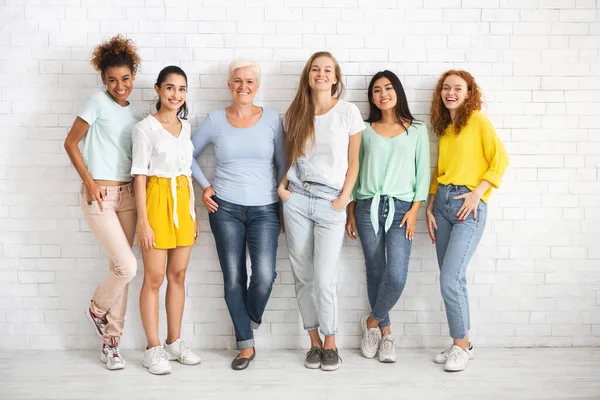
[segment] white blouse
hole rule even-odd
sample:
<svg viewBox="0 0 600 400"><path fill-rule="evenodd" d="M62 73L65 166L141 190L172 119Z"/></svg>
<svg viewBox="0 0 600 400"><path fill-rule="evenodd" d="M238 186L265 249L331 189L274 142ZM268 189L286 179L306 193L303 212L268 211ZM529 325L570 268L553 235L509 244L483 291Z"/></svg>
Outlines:
<svg viewBox="0 0 600 400"><path fill-rule="evenodd" d="M131 175L140 175L153 176L171 179L171 192L174 203L173 208L173 217L176 228L178 226L176 180L177 176L187 176L190 194L190 214L195 221L195 205L194 193L191 178L191 166L193 154L193 145L191 141L191 128L188 121L179 119L182 125L181 133L176 137L167 131L157 119L150 115L134 126L132 134L133 146Z"/></svg>

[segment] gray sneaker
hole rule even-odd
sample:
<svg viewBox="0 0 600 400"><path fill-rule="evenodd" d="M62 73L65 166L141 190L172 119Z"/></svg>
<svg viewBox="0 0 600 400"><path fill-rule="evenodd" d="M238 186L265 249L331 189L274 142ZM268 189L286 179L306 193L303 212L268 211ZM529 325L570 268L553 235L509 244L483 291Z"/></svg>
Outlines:
<svg viewBox="0 0 600 400"><path fill-rule="evenodd" d="M305 367L311 369L317 369L321 367L321 364L323 355L323 351L319 346L314 346L307 352L305 362Z"/></svg>
<svg viewBox="0 0 600 400"><path fill-rule="evenodd" d="M323 355L321 363L321 369L324 371L334 371L338 369L341 364L341 359L338 354L338 350L326 349L323 351Z"/></svg>

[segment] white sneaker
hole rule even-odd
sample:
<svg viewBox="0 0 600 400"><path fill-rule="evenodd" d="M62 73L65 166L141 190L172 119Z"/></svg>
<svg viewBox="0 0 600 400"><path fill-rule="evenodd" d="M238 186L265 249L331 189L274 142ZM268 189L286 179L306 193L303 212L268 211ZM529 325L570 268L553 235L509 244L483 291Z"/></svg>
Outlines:
<svg viewBox="0 0 600 400"><path fill-rule="evenodd" d="M162 346L157 346L146 350L144 354L143 365L144 367L148 368L150 373L157 375L171 374L171 367L168 356Z"/></svg>
<svg viewBox="0 0 600 400"><path fill-rule="evenodd" d="M164 348L170 361L177 361L185 365L195 365L200 363L201 361L200 357L193 352L181 339L179 339L168 345L165 341Z"/></svg>
<svg viewBox="0 0 600 400"><path fill-rule="evenodd" d="M454 345L446 362L444 367L444 371L455 372L464 370L467 366L470 358L468 353L458 346Z"/></svg>
<svg viewBox="0 0 600 400"><path fill-rule="evenodd" d="M440 353L435 356L433 361L438 364L445 364L452 350L453 346L452 345ZM469 360L474 358L474 349L473 345L469 342L469 347L466 351L469 356Z"/></svg>
<svg viewBox="0 0 600 400"><path fill-rule="evenodd" d="M385 363L394 363L396 360L396 349L395 340L391 334L387 334L382 337L380 348L379 346L379 355L378 357L380 362Z"/></svg>
<svg viewBox="0 0 600 400"><path fill-rule="evenodd" d="M111 339L111 343L104 343L102 349L100 359L106 366L107 370L117 370L125 368L125 362L120 353L119 347L117 342Z"/></svg>
<svg viewBox="0 0 600 400"><path fill-rule="evenodd" d="M382 335L380 330L378 327L374 328L367 328L367 321L370 315L366 315L361 318L361 325L363 336L361 340L361 351L363 356L367 358L374 358L377 353L379 349Z"/></svg>

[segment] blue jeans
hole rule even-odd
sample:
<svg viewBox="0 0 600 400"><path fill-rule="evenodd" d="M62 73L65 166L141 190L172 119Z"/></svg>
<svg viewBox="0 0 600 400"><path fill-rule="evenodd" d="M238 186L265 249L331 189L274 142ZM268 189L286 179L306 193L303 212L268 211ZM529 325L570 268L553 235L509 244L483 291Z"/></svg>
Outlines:
<svg viewBox="0 0 600 400"><path fill-rule="evenodd" d="M313 195L294 191L294 187L290 184L293 192L284 204L283 211L290 261L295 281L295 286L298 304L303 321L304 329L309 330L320 328L321 333L327 336L335 335L337 330L337 265L343 241L346 216L345 210L335 210L330 201Z"/></svg>
<svg viewBox="0 0 600 400"><path fill-rule="evenodd" d="M385 196L381 196L378 209L378 219L379 229L376 235L371 219L371 213L370 209L373 199L366 199L357 201L355 212L356 225L365 258L368 296L372 310L371 316L378 321L380 327L388 327L390 323L389 312L397 302L401 295L406 284L410 255L412 247L412 242L406 238L406 224L401 228L400 223L405 214L413 204ZM386 233L384 228L386 219L388 215L390 201L394 201L395 209L392 225Z"/></svg>
<svg viewBox="0 0 600 400"><path fill-rule="evenodd" d="M238 350L254 347L253 330L259 327L276 277L276 254L280 227L279 220L279 202L263 206L244 206L230 203L216 197L212 198L218 205L217 211L209 214L210 224L215 240L224 280L224 296L234 326ZM249 286L246 265L246 244L248 248L251 262L251 273Z"/></svg>
<svg viewBox="0 0 600 400"><path fill-rule="evenodd" d="M449 328L450 336L455 339L462 339L466 337L470 328L470 316L466 282L466 268L475 251L484 231L487 214L487 205L480 200L477 210L477 220L474 220L474 215L472 211L464 222L459 222L456 215L463 203L463 199L454 200L453 197L471 192L466 186L446 185L439 185L435 200L433 212L438 228L435 232L435 243L440 274L440 281L441 291L445 306Z"/></svg>

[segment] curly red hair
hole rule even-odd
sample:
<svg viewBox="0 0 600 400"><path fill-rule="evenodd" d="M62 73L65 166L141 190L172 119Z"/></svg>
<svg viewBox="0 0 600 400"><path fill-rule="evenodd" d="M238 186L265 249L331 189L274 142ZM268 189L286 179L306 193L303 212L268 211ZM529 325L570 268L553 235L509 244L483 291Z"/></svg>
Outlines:
<svg viewBox="0 0 600 400"><path fill-rule="evenodd" d="M140 58L138 54L137 49L133 41L124 37L123 35L119 34L95 47L92 56L91 63L96 70L103 74L105 73L107 68L121 66L128 66L134 75L136 73L140 63Z"/></svg>
<svg viewBox="0 0 600 400"><path fill-rule="evenodd" d="M473 110L481 110L482 104L482 96L478 86L473 77L469 72L462 70L449 70L440 77L436 85L433 96L431 107L431 121L434 132L439 136L443 134L448 125L453 124L453 130L457 135L466 124L468 118ZM444 106L441 94L444 82L447 76L455 75L463 79L467 84L468 96L463 104L457 111L454 121L451 119L449 110Z"/></svg>

